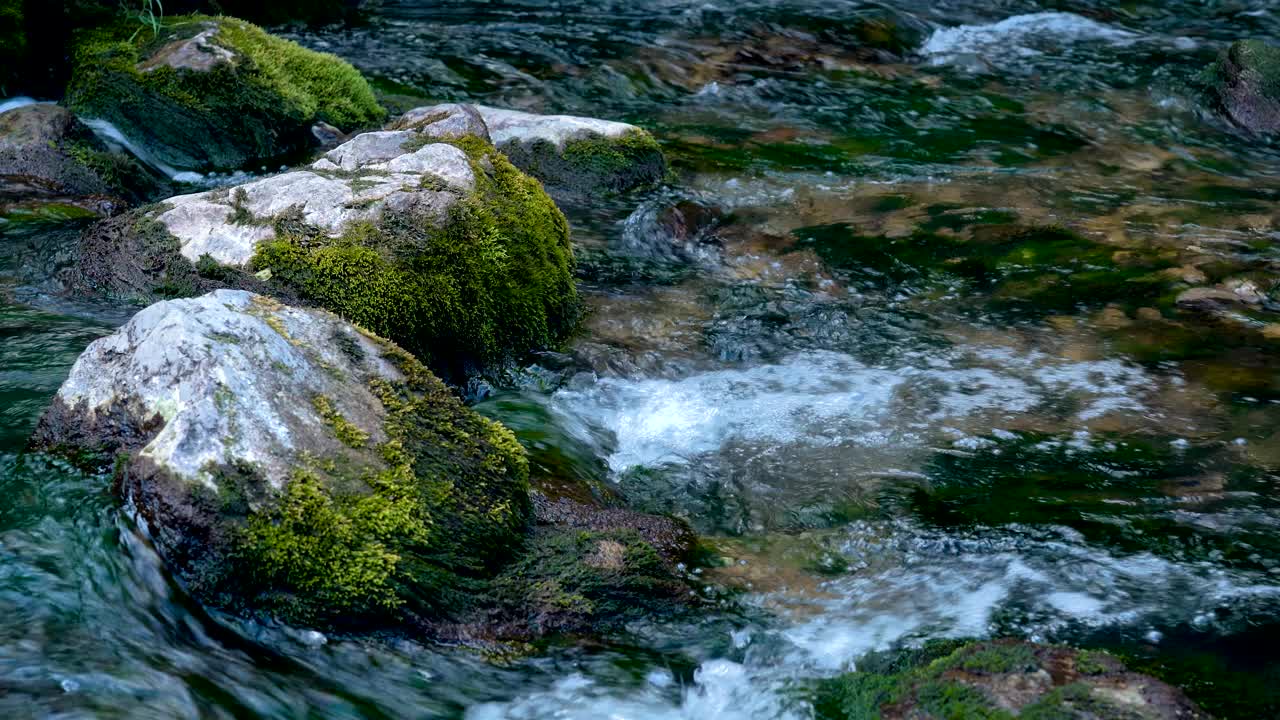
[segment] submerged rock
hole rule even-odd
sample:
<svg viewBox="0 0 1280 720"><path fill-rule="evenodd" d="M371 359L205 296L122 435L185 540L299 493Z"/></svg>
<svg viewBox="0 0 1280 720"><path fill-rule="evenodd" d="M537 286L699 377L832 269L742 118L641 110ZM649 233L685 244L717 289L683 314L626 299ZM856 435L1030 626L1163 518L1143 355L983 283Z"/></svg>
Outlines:
<svg viewBox="0 0 1280 720"><path fill-rule="evenodd" d="M198 298L162 302L145 309L114 334L93 343L77 362L34 434L36 447L95 452L116 458L117 485L171 567L200 600L231 609L264 610L294 622L358 625L449 613L469 583L493 574L516 554L530 517L526 458L510 431L462 406L446 386L403 350L323 311L290 308L249 292L222 290Z"/></svg>
<svg viewBox="0 0 1280 720"><path fill-rule="evenodd" d="M370 132L352 138L307 168L209 192L182 196L102 223L84 236L68 281L75 289L142 303L231 285L322 306L396 341L450 377L487 362L554 343L572 325L577 309L567 221L536 181L520 172L490 145L472 135L443 144L414 130Z"/></svg>
<svg viewBox="0 0 1280 720"><path fill-rule="evenodd" d="M1261 134L1280 133L1280 48L1258 40L1238 41L1225 50L1209 71L1209 91L1213 104L1232 122L1249 131Z"/></svg>
<svg viewBox="0 0 1280 720"><path fill-rule="evenodd" d="M40 103L27 105L0 113L0 207L17 202L55 203L73 205L94 214L108 214L157 193L161 182L131 156L111 150L67 109L51 104Z"/></svg>
<svg viewBox="0 0 1280 720"><path fill-rule="evenodd" d="M67 91L67 104L81 116L109 121L132 141L150 150L160 162L184 170L239 169L300 153L312 144L311 125L322 121L349 131L380 122L384 114L367 83L352 66L332 55L318 53L270 35L253 25L233 18L189 16L164 20L158 36L125 24L78 34L73 46L72 79Z"/></svg>
<svg viewBox="0 0 1280 720"><path fill-rule="evenodd" d="M603 192L619 192L660 182L668 169L659 145L649 133L633 125L589 118L560 115L541 115L478 105L477 110L482 118L495 145L507 155L516 166L536 177L552 189L579 195L593 195Z"/></svg>
<svg viewBox="0 0 1280 720"><path fill-rule="evenodd" d="M1182 692L1154 678L1128 671L1120 660L1109 654L1007 640L966 644L954 641L933 642L922 649L900 653L875 653L859 662L859 671L820 682L815 704L818 717L826 720L984 718L995 720L1019 718L1161 720L1208 718Z"/></svg>

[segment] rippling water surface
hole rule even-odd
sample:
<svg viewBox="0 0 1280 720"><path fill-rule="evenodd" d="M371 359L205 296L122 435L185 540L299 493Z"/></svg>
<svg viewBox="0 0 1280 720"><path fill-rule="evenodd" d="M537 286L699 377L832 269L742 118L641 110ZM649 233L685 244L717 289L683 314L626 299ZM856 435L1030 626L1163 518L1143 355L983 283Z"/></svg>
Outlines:
<svg viewBox="0 0 1280 720"><path fill-rule="evenodd" d="M85 345L123 320L118 310L62 305L30 271L57 266L73 227L11 223L0 231L0 716L150 718L805 718L804 681L850 667L864 652L941 637L1015 636L1111 648L1180 685L1222 718L1280 717L1280 406L1280 306L1275 298L1280 220L1280 146L1243 137L1200 108L1197 76L1230 40L1280 35L1280 16L1268 2L907 1L387 2L371 26L290 35L356 63L396 108L449 99L625 120L653 129L673 161L669 186L606 202L568 202L590 314L576 340L507 380L478 388L479 409L514 426L533 454L535 470L612 484L637 507L686 517L721 557L703 575L740 593L696 623L640 624L607 643L553 645L502 663L465 650L336 637L211 617L182 597L112 501L108 479L20 451L37 416ZM1188 286L1232 286L1252 301L1218 314L1177 310L1173 299Z"/></svg>

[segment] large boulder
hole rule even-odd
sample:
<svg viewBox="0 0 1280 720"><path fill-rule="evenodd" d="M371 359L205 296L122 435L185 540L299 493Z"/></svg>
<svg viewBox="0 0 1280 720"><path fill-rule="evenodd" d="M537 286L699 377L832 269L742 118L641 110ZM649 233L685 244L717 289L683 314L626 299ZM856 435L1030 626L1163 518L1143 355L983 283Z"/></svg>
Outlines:
<svg viewBox="0 0 1280 720"><path fill-rule="evenodd" d="M404 351L324 311L292 308L244 291L221 290L198 298L162 302L143 310L118 331L89 345L39 423L33 443L40 448L93 453L116 459L117 486L171 568L201 601L236 610L264 610L289 621L347 625L389 622L451 613L468 584L492 575L518 553L531 515L525 455L508 429L465 408L435 376Z"/></svg>
<svg viewBox="0 0 1280 720"><path fill-rule="evenodd" d="M1208 72L1208 88L1212 103L1232 122L1248 131L1261 134L1280 133L1280 48L1258 40L1238 41L1225 50Z"/></svg>
<svg viewBox="0 0 1280 720"><path fill-rule="evenodd" d="M112 122L129 140L151 151L160 162L181 170L257 169L260 165L300 154L313 142L310 128L320 121L348 131L379 123L384 114L367 83L353 67L335 56L310 51L238 19L187 16L163 20L158 34L125 23L80 33L73 42L72 77L65 101L78 115Z"/></svg>
<svg viewBox="0 0 1280 720"><path fill-rule="evenodd" d="M393 123L392 128L415 128L427 123L475 123L476 117L482 122L494 144L519 168L539 179L551 190L574 196L594 196L602 192L620 192L660 182L666 176L667 164L659 145L647 131L633 125L590 118L560 115L542 115L483 106L440 105L412 110Z"/></svg>
<svg viewBox="0 0 1280 720"><path fill-rule="evenodd" d="M488 143L471 135L442 142L422 131L369 132L351 139L307 168L249 182L241 186L172 198L158 205L105 221L83 236L68 282L78 289L140 303L232 286L270 293L278 297L323 306L401 344L450 379L497 359L554 343L571 327L578 309L567 222L537 181L520 172Z"/></svg>
<svg viewBox="0 0 1280 720"><path fill-rule="evenodd" d="M0 214L7 206L34 202L71 204L94 213L108 214L154 194L162 187L161 180L145 168L131 155L109 148L68 110L56 105L42 103L22 106L0 113Z"/></svg>
<svg viewBox="0 0 1280 720"><path fill-rule="evenodd" d="M973 643L939 640L914 651L873 653L858 662L858 671L819 682L815 705L817 717L825 720L986 718L993 720L1020 718L1158 720L1193 720L1209 718L1180 691L1152 677L1129 671L1119 659L1106 653L1004 640Z"/></svg>

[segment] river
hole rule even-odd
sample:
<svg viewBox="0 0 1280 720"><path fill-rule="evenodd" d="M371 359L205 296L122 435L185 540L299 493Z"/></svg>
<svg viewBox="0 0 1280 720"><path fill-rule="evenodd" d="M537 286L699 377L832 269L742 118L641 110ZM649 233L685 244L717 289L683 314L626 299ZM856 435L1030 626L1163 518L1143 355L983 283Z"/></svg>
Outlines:
<svg viewBox="0 0 1280 720"><path fill-rule="evenodd" d="M82 349L124 319L116 309L68 305L30 277L33 263L56 264L75 226L41 223L0 224L0 715L15 718L584 718L806 719L805 682L850 667L863 653L938 638L1015 637L1112 649L1177 684L1221 718L1280 717L1280 464L1280 305L1271 299L1280 260L1280 146L1239 135L1199 106L1197 76L1231 40L1280 36L1280 14L1267 2L1028 0L516 2L386 0L372 26L287 35L350 60L397 104L463 101L623 120L652 129L673 162L667 186L616 199L567 202L589 314L570 345L504 377L467 388L478 409L516 429L540 470L613 486L636 508L684 516L707 540L717 561L701 571L714 598L699 618L637 624L605 642L552 644L500 657L389 638L345 638L212 616L183 597L112 498L109 480L21 450L37 418ZM1171 292L1216 282L1251 283L1255 303L1214 318L1176 309Z"/></svg>

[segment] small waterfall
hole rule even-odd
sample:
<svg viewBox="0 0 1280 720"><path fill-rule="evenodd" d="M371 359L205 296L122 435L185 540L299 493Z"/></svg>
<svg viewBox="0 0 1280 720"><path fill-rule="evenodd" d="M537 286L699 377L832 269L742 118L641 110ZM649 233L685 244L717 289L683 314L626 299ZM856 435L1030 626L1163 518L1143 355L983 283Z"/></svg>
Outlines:
<svg viewBox="0 0 1280 720"><path fill-rule="evenodd" d="M176 182L185 183L199 183L205 179L202 174L190 171L182 171L166 164L156 158L144 148L128 139L118 128L108 121L100 119L83 119L84 123L92 129L98 137L108 144L122 148L132 154L142 162L158 171Z"/></svg>

